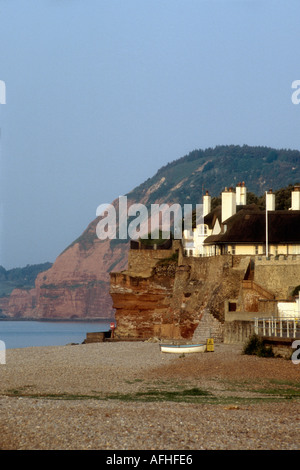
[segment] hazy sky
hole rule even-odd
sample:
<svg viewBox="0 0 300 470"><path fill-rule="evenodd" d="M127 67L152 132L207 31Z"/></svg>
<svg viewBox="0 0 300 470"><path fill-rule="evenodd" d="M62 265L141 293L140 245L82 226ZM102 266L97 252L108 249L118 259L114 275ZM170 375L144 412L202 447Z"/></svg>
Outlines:
<svg viewBox="0 0 300 470"><path fill-rule="evenodd" d="M299 149L300 107L291 103L292 81L300 79L299 45L300 41L300 1L135 0L0 0L0 79L6 83L6 105L0 105L1 149L1 241L0 264L7 268L55 260L61 251L83 232L96 215L96 207L126 193L154 174L162 166L196 149L225 144L264 145L279 148Z"/></svg>

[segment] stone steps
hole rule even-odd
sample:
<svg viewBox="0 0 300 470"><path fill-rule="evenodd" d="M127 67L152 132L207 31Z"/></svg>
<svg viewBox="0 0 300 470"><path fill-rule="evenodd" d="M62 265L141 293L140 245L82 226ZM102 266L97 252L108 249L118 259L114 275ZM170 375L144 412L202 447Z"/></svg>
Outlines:
<svg viewBox="0 0 300 470"><path fill-rule="evenodd" d="M223 342L223 324L216 319L209 311L208 309L205 309L204 313L194 333L193 338L193 342L201 343L205 342L209 338L213 338L215 343Z"/></svg>

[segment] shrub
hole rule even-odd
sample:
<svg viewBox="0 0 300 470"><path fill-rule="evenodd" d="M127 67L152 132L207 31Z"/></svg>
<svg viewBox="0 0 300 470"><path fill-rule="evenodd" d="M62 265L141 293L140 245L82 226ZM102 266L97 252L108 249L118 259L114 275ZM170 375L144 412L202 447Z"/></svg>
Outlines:
<svg viewBox="0 0 300 470"><path fill-rule="evenodd" d="M175 252L169 257L162 259L157 262L157 265L166 265L179 262L178 261L178 252Z"/></svg>
<svg viewBox="0 0 300 470"><path fill-rule="evenodd" d="M274 353L273 352L272 347L264 345L262 338L255 334L253 334L245 345L243 350L243 354L250 355L256 355L260 357L274 357Z"/></svg>
<svg viewBox="0 0 300 470"><path fill-rule="evenodd" d="M298 296L299 294L300 289L300 285L299 285L295 287L292 292L292 296Z"/></svg>

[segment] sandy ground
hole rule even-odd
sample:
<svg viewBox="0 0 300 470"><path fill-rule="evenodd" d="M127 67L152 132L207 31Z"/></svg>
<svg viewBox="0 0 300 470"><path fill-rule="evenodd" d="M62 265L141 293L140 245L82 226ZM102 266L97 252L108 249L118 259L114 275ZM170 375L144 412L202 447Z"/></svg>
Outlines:
<svg viewBox="0 0 300 470"><path fill-rule="evenodd" d="M216 344L215 351L181 356L161 353L157 343L145 342L104 343L55 347L17 349L6 351L6 364L0 365L0 450L89 450L239 450L298 450L300 446L299 430L300 420L300 365L295 365L289 360L277 358L261 358L243 355L241 346Z"/></svg>

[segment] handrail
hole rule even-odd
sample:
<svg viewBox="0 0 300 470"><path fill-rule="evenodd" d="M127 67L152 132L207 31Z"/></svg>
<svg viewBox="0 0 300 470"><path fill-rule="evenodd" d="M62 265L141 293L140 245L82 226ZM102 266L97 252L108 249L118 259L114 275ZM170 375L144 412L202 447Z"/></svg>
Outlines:
<svg viewBox="0 0 300 470"><path fill-rule="evenodd" d="M300 337L300 317L287 317L284 316L280 317L254 317L254 331L257 335L262 336L270 336L282 338L293 338Z"/></svg>

